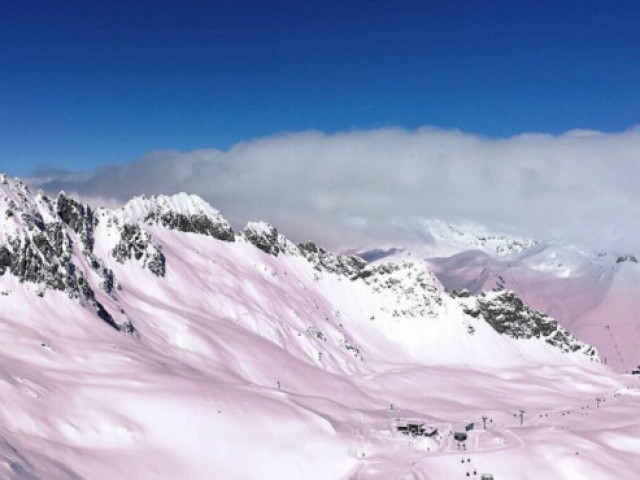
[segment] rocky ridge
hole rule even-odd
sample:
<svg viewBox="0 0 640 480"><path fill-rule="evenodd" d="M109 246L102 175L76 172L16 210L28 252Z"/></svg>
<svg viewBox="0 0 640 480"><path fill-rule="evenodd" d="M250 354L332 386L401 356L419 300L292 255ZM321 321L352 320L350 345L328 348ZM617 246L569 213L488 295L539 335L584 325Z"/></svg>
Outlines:
<svg viewBox="0 0 640 480"><path fill-rule="evenodd" d="M452 293L452 296L457 297L464 308L465 313L475 318L482 318L497 332L511 337L515 339L527 339L536 338L541 339L565 352L575 352L579 351L592 358L597 358L597 351L592 347L581 342L573 335L560 326L555 319L526 305L513 291L501 291L485 293L477 297L470 296L468 291L463 290Z"/></svg>
<svg viewBox="0 0 640 480"><path fill-rule="evenodd" d="M295 245L266 222L250 222L236 237L230 225L219 212L195 195L136 197L118 210L93 209L63 192L52 201L41 191L34 196L22 182L2 176L0 180L0 206L5 212L0 235L0 275L12 275L21 282L34 285L38 295L44 295L47 289L62 291L94 311L98 317L114 328L127 332L134 332L134 322L118 305L119 283L109 264L113 261L122 264L134 261L161 280L169 269L162 245L153 238L153 228L164 228L186 233L211 237L215 241L234 242L240 239L253 245L266 254L276 257L280 255L302 257L320 274L335 275L351 282L363 282L373 293L381 298L381 308L395 318L413 318L427 321L443 313L443 290L425 263L418 261L369 264L357 256L334 254L311 242ZM542 338L546 342L566 352L580 352L595 358L595 351L561 328L555 320L528 307L512 292L498 292L492 295L472 297L461 294L457 297L469 317L482 318L498 332L516 339ZM95 245L97 238L108 238L109 249L98 252Z"/></svg>
<svg viewBox="0 0 640 480"><path fill-rule="evenodd" d="M134 223L141 222L151 225L156 224L173 230L210 236L219 240L234 242L235 238L234 233L228 221L222 217L219 211L215 209L199 197L182 193L172 196L160 195L148 197L143 196L134 198L116 212L118 216Z"/></svg>

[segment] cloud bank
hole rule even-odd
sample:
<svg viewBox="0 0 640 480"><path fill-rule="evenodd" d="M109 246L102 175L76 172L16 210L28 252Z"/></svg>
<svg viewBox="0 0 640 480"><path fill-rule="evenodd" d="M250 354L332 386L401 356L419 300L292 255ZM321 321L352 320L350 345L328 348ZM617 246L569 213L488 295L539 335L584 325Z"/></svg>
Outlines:
<svg viewBox="0 0 640 480"><path fill-rule="evenodd" d="M142 194L189 192L199 194L237 225L254 218L269 221L294 240L316 239L333 247L398 243L420 240L425 234L419 227L423 218L478 222L492 228L540 238L562 238L598 248L613 247L640 250L640 187L640 126L620 133L574 130L561 135L524 134L504 139L492 139L462 132L425 127L415 130L385 129L328 134L312 131L271 136L237 144L229 150L155 151L131 163L105 167L88 175L52 171L31 181L51 193L63 190L111 204Z"/></svg>

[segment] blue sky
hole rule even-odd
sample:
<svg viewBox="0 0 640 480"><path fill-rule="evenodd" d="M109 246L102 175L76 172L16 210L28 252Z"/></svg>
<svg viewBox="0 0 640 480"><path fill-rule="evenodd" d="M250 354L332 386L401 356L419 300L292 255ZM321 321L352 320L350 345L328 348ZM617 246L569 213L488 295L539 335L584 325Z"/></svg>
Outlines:
<svg viewBox="0 0 640 480"><path fill-rule="evenodd" d="M0 171L26 176L39 166L86 171L105 164L130 162L155 149L229 148L234 143L276 133L315 129L328 132L396 126L411 129L427 124L495 138L533 131L557 134L577 127L615 133L640 123L640 4L636 1L340 1L87 1L0 1Z"/></svg>

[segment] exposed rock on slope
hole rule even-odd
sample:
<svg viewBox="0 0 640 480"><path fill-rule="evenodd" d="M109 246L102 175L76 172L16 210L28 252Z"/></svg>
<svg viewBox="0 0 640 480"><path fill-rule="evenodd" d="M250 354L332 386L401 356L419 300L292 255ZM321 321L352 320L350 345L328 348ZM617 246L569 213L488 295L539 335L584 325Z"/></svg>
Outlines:
<svg viewBox="0 0 640 480"><path fill-rule="evenodd" d="M161 277L165 275L166 268L165 264L166 260L159 245L153 241L149 233L143 230L137 224L124 224L120 232L120 240L112 250L112 255L118 262L123 263L128 260L133 259L140 261L143 267L147 268L157 276Z"/></svg>
<svg viewBox="0 0 640 480"><path fill-rule="evenodd" d="M89 278L93 276L101 281L96 285L110 295L117 284L112 271L93 255L93 229L96 221L90 208L61 193L53 204L44 194L31 195L28 188L19 181L3 177L1 182L0 202L4 203L6 213L2 228L3 243L0 247L0 276L9 273L19 281L36 285L38 294L43 295L47 288L64 292L70 297L77 299L94 310L98 317L113 327L127 331L132 329L130 322L117 323L98 298ZM75 243L83 246L79 252L74 247Z"/></svg>
<svg viewBox="0 0 640 480"><path fill-rule="evenodd" d="M445 288L450 291L466 287L474 295L500 288L514 291L528 305L555 318L561 325L583 341L595 347L608 366L620 372L630 372L640 361L640 350L636 347L640 341L640 323L637 319L640 303L638 288L640 281L640 264L634 261L635 255L629 253L593 251L560 242L541 242L516 256L507 259L491 257L479 251L468 251L445 258L433 258L428 260L429 265Z"/></svg>
<svg viewBox="0 0 640 480"><path fill-rule="evenodd" d="M281 253L297 254L297 248L288 240L283 235L279 234L277 229L271 225L265 222L249 222L246 227L242 230L241 235L247 241L266 253L270 255L276 256Z"/></svg>
<svg viewBox="0 0 640 480"><path fill-rule="evenodd" d="M463 291L458 293L462 304L466 306L464 312L474 317L481 317L499 333L518 339L542 338L548 343L566 352L573 352L580 351L589 356L597 358L597 353L594 348L581 342L574 336L561 327L556 320L527 306L513 291L494 292L476 297L469 297L467 292Z"/></svg>
<svg viewBox="0 0 640 480"><path fill-rule="evenodd" d="M93 212L91 208L66 195L62 192L58 196L55 203L56 212L60 219L74 231L80 238L85 249L89 252L93 250L94 240L93 235L95 224Z"/></svg>
<svg viewBox="0 0 640 480"><path fill-rule="evenodd" d="M301 253L317 270L348 276L357 276L367 263L358 256L350 255L338 255L328 252L311 241L297 245Z"/></svg>

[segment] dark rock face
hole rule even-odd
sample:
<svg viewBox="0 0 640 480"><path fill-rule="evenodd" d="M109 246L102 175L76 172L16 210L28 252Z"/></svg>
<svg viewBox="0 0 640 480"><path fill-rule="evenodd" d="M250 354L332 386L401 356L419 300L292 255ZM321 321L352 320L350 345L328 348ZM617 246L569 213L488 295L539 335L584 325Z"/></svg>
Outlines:
<svg viewBox="0 0 640 480"><path fill-rule="evenodd" d="M11 267L12 260L12 256L10 250L5 246L0 246L0 276L5 274L6 270Z"/></svg>
<svg viewBox="0 0 640 480"><path fill-rule="evenodd" d="M120 240L112 251L112 255L120 264L133 258L142 262L144 266L157 276L162 277L166 274L166 259L159 245L154 242L149 234L137 225L133 224L125 224L120 231L121 236Z"/></svg>
<svg viewBox="0 0 640 480"><path fill-rule="evenodd" d="M46 225L37 222L28 224L32 235L9 240L7 244L0 247L0 275L8 271L23 282L40 283L57 290L65 291L74 296L81 294L78 284L78 274L71 260L72 245L71 240L66 234L62 225L58 223Z"/></svg>
<svg viewBox="0 0 640 480"><path fill-rule="evenodd" d="M270 225L251 222L242 230L241 234L245 239L261 250L270 255L276 256L283 250L279 240L279 235L277 229Z"/></svg>
<svg viewBox="0 0 640 480"><path fill-rule="evenodd" d="M56 212L62 221L72 229L80 238L85 249L92 252L94 243L94 228L97 221L94 216L93 211L87 206L61 193L56 200Z"/></svg>
<svg viewBox="0 0 640 480"><path fill-rule="evenodd" d="M213 237L220 240L232 242L235 241L235 236L233 231L229 225L225 223L214 222L211 218L203 214L199 215L189 215L175 212L159 213L154 212L149 214L145 220L147 222L156 223L171 229L185 232L196 233Z"/></svg>
<svg viewBox="0 0 640 480"><path fill-rule="evenodd" d="M477 297L475 307L465 309L465 312L473 317L481 317L498 332L517 339L542 338L548 343L557 347L566 352L583 350L589 356L596 357L597 353L593 348L582 343L574 336L565 330L552 318L529 307L512 291L505 291L494 297Z"/></svg>
<svg viewBox="0 0 640 480"><path fill-rule="evenodd" d="M319 271L325 271L354 278L358 276L362 270L367 264L364 260L356 256L348 255L339 255L333 254L318 246L312 242L298 244L299 252Z"/></svg>

